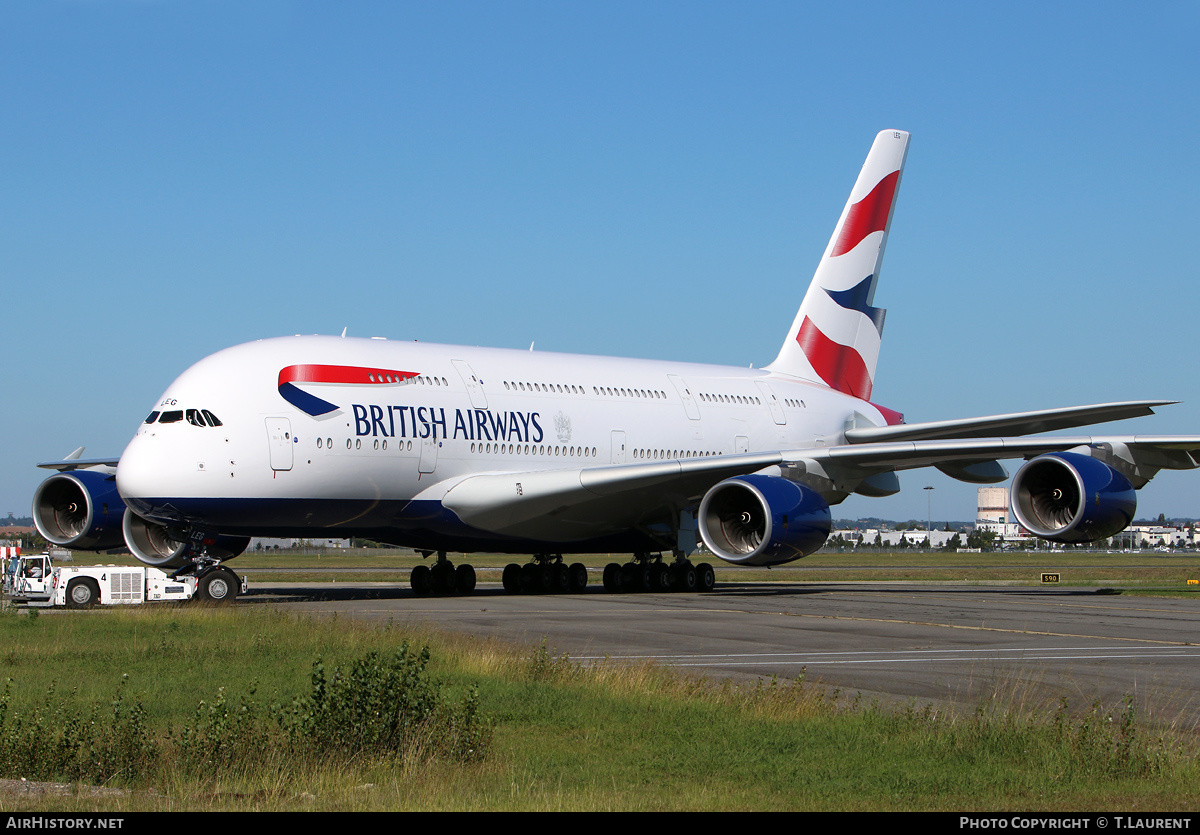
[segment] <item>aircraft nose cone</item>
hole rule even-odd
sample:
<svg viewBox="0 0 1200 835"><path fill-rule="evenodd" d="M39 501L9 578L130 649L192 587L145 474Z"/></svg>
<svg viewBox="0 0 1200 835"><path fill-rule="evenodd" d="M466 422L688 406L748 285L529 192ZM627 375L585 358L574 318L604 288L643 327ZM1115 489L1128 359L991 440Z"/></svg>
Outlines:
<svg viewBox="0 0 1200 835"><path fill-rule="evenodd" d="M141 514L153 509L153 500L172 495L168 487L171 481L170 468L164 460L160 450L155 450L152 437L138 435L128 444L119 461L116 478L118 491L125 504Z"/></svg>

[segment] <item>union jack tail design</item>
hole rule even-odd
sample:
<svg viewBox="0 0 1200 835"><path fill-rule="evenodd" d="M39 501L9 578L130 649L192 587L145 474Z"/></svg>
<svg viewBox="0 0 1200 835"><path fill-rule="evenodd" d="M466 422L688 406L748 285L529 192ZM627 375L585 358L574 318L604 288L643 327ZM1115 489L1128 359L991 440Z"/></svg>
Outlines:
<svg viewBox="0 0 1200 835"><path fill-rule="evenodd" d="M832 388L867 401L871 394L886 311L872 304L909 141L909 133L889 129L877 135L779 355L766 369L826 384Z"/></svg>

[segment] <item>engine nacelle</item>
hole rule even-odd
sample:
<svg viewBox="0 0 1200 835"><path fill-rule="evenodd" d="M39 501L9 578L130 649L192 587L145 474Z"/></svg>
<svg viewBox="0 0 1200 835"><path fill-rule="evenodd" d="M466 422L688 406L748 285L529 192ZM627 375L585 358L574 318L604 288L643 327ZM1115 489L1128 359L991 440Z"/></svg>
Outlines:
<svg viewBox="0 0 1200 835"><path fill-rule="evenodd" d="M100 471L81 469L52 475L41 483L34 494L32 511L35 524L42 536L50 543L78 550L102 551L120 547L124 542L122 534L122 520L126 507L118 493L114 475Z"/></svg>
<svg viewBox="0 0 1200 835"><path fill-rule="evenodd" d="M1133 520L1137 508L1134 487L1125 476L1099 460L1078 453L1062 452L1042 455L1027 462L1015 475L1011 489L1010 500L1013 513L1019 523L1035 536L1062 543L1086 543L1109 537L1126 528Z"/></svg>
<svg viewBox="0 0 1200 835"><path fill-rule="evenodd" d="M143 519L128 508L125 513L122 527L125 542L136 558L149 565L165 569L180 568L202 552L208 557L222 561L238 556L248 547L250 537L220 535L203 538L196 548L187 538L180 539L176 536L186 536L186 532Z"/></svg>
<svg viewBox="0 0 1200 835"><path fill-rule="evenodd" d="M829 505L817 492L801 484L779 477L760 475L746 475L728 479L712 487L702 500L698 513L698 527L704 542L714 555L730 563L760 566L777 565L795 560L817 551L828 538L832 527Z"/></svg>

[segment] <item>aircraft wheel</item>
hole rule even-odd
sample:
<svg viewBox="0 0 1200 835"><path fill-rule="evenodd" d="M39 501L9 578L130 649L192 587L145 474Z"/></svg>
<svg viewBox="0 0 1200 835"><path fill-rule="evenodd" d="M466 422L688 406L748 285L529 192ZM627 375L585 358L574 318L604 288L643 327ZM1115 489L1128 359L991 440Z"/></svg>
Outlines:
<svg viewBox="0 0 1200 835"><path fill-rule="evenodd" d="M603 586L606 592L620 592L620 584L621 566L616 563L610 563L605 566L603 573Z"/></svg>
<svg viewBox="0 0 1200 835"><path fill-rule="evenodd" d="M537 575L538 583L538 591L542 593L552 593L557 591L558 582L557 573L557 566L552 564L543 564L538 567Z"/></svg>
<svg viewBox="0 0 1200 835"><path fill-rule="evenodd" d="M684 565L677 568L677 581L675 587L677 591L686 592L695 592L697 588L697 571L690 565Z"/></svg>
<svg viewBox="0 0 1200 835"><path fill-rule="evenodd" d="M453 594L456 590L456 579L454 567L448 563L440 563L435 565L430 569L433 582L433 591L437 593L448 594Z"/></svg>
<svg viewBox="0 0 1200 835"><path fill-rule="evenodd" d="M652 578L653 591L664 592L670 591L673 585L671 572L669 567L661 564L657 564L651 568Z"/></svg>
<svg viewBox="0 0 1200 835"><path fill-rule="evenodd" d="M581 593L585 590L588 580L588 574L586 566L582 563L575 563L570 566L569 571L569 592L574 593Z"/></svg>
<svg viewBox="0 0 1200 835"><path fill-rule="evenodd" d="M520 574L520 589L522 593L533 593L537 592L540 586L539 572L537 564L531 562L523 565Z"/></svg>
<svg viewBox="0 0 1200 835"><path fill-rule="evenodd" d="M559 563L552 566L552 572L554 580L554 587L553 591L557 593L568 593L570 590L570 568L565 564Z"/></svg>
<svg viewBox="0 0 1200 835"><path fill-rule="evenodd" d="M100 597L99 587L95 580L88 578L79 578L68 583L66 604L68 608L77 609L90 608L98 604Z"/></svg>
<svg viewBox="0 0 1200 835"><path fill-rule="evenodd" d="M622 565L619 576L620 582L620 586L619 590L623 593L630 592L635 589L640 578L640 573L638 567L635 563L627 563Z"/></svg>
<svg viewBox="0 0 1200 835"><path fill-rule="evenodd" d="M237 583L231 572L219 569L206 575L199 580L196 595L198 599L205 600L215 603L231 603L237 596Z"/></svg>
<svg viewBox="0 0 1200 835"><path fill-rule="evenodd" d="M521 580L522 570L520 565L515 563L511 563L505 566L502 575L502 581L505 591L510 594L515 594L521 592Z"/></svg>
<svg viewBox="0 0 1200 835"><path fill-rule="evenodd" d="M432 580L429 567L425 565L417 565L413 569L410 575L410 584L415 594L419 596L424 596L430 594L432 590Z"/></svg>
<svg viewBox="0 0 1200 835"><path fill-rule="evenodd" d="M474 591L476 584L476 574L474 568L469 564L462 564L457 567L455 571L455 582L457 589L460 594L470 594Z"/></svg>
<svg viewBox="0 0 1200 835"><path fill-rule="evenodd" d="M697 590L701 592L712 592L715 586L715 573L711 565L703 563L695 568L697 586Z"/></svg>

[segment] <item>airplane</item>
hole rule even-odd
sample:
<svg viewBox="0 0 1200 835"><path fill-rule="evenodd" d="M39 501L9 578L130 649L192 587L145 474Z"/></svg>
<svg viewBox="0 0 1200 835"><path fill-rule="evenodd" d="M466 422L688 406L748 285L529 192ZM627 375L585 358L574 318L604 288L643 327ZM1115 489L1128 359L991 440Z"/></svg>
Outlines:
<svg viewBox="0 0 1200 835"><path fill-rule="evenodd" d="M82 458L82 447L63 460L38 465L58 471L37 488L32 508L37 528L50 543L87 551L125 547L148 565L209 574L246 549L251 537L362 537L415 549L437 560L414 568L410 582L415 593L471 593L476 583L474 568L447 560L447 552L529 554L530 561L505 567L502 581L507 591L583 591L589 578L584 564L564 562L563 554L630 553L629 561L604 567L605 589L711 591L716 580L711 565L690 561L701 541L715 557L736 565L775 566L818 551L831 532L831 507L852 494L878 497L897 493L899 470L930 467L969 484L999 483L1009 477L1000 460L1024 459L1009 488L1013 516L1033 535L1057 543L1083 543L1110 537L1132 523L1138 490L1160 470L1200 466L1200 436L1050 435L1044 433L1146 415L1173 401L1131 401L910 424L900 413L871 401L885 312L873 302L911 136L902 130L884 130L873 143L777 358L762 369L317 335L265 339L228 348L199 361L168 386L118 460Z"/></svg>

